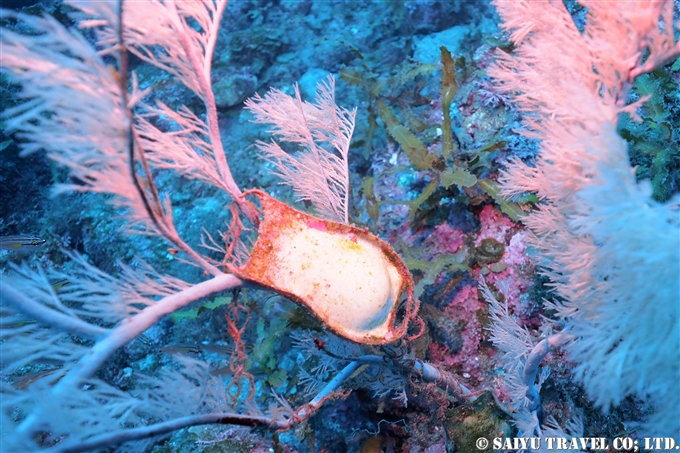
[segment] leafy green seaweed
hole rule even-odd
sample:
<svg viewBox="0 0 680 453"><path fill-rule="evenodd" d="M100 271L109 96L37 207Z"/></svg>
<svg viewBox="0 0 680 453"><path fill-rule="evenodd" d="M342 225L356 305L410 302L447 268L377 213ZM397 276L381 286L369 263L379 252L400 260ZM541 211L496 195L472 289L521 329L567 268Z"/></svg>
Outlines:
<svg viewBox="0 0 680 453"><path fill-rule="evenodd" d="M200 306L174 312L169 315L171 319L175 324L185 319L197 319L200 313L206 310L213 310L224 305L228 305L231 301L231 297L218 297L200 305Z"/></svg>
<svg viewBox="0 0 680 453"><path fill-rule="evenodd" d="M679 58L673 64L638 77L633 84L633 90L637 96L646 100L639 111L641 122L636 122L627 114L622 115L619 125L619 133L628 142L631 164L636 167L636 175L639 180L650 180L652 187L652 196L656 201L665 202L680 191L680 138L676 132L680 126L677 116L670 113L679 108L677 96L678 85L668 71L677 71L680 67Z"/></svg>

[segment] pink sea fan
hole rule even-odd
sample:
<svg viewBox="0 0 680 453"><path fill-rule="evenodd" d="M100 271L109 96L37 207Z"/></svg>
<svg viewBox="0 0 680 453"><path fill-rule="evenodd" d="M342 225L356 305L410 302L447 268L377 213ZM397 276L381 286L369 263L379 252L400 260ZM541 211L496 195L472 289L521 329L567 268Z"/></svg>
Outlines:
<svg viewBox="0 0 680 453"><path fill-rule="evenodd" d="M262 98L258 95L246 101L246 108L254 114L256 122L274 125L268 132L286 142L299 145L301 150L293 154L284 151L278 143L258 141L256 145L260 150L264 158L275 166L277 175L282 178L283 183L292 187L299 200L311 202L324 219L348 223L349 177L348 156L351 137L354 129L356 110L349 111L336 105L334 96L335 82L333 77L329 76L326 81L317 85L316 103L312 104L301 99L299 88L295 85L295 96L290 96L274 88Z"/></svg>

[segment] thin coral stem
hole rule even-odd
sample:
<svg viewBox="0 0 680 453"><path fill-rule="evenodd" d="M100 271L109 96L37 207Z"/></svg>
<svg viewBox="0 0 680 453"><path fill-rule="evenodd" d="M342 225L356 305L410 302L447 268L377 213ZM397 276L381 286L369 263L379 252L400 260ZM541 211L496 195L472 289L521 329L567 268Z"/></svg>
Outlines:
<svg viewBox="0 0 680 453"><path fill-rule="evenodd" d="M285 422L275 420L270 417L262 416L244 415L232 413L215 413L195 415L175 419L165 422L137 428L127 428L96 436L75 444L67 445L61 445L45 450L46 453L77 453L93 451L114 446L127 442L165 435L186 427L209 424L229 424L252 427L270 427L274 429L285 429Z"/></svg>
<svg viewBox="0 0 680 453"><path fill-rule="evenodd" d="M200 86L201 97L205 104L209 132L213 153L222 181L224 190L238 203L241 192L235 181L228 165L219 130L216 103L212 89L210 77L211 55L206 54L214 48L214 43L211 39L206 47L205 63L202 67L186 33L186 24L179 16L174 0L169 0L167 3L170 16L178 32L178 37L194 71ZM216 39L218 32L219 18L212 35ZM218 5L219 13L223 10L224 6Z"/></svg>
<svg viewBox="0 0 680 453"><path fill-rule="evenodd" d="M8 303L16 309L31 319L34 319L43 324L50 326L77 336L81 338L95 340L100 339L106 335L109 330L86 322L74 317L66 315L37 302L22 294L11 286L0 279L0 292L2 303Z"/></svg>

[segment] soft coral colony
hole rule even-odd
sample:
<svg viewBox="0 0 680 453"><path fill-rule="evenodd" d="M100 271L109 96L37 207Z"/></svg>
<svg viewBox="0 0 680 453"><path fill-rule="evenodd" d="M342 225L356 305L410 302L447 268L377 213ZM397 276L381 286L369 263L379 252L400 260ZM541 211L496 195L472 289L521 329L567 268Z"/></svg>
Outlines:
<svg viewBox="0 0 680 453"><path fill-rule="evenodd" d="M125 211L127 233L157 236L167 241L188 265L200 268L206 278L192 283L145 265L120 265L120 275L107 275L73 252L69 272L16 265L1 280L3 373L8 376L33 362L59 362L58 372L40 374L24 387L2 380L3 451L88 451L122 444L140 451L154 444L158 437L189 426L212 424L258 426L281 432L305 423L324 405L349 395L342 387L369 387L379 398L392 393L402 415L411 406L410 420L446 419L457 404L493 420L475 424L474 431L490 437L557 437L584 436L578 413L543 419L541 389L549 375L541 360L558 348L574 365L573 376L603 412L635 395L648 413L639 428L641 434L680 439L680 256L680 223L673 202L658 204L631 173L625 141L617 134L618 118L625 113L635 115L645 98L628 105L633 80L679 56L672 2L586 2L586 24L580 30L562 2L496 2L513 47L509 54L499 50L489 70L498 93L510 93L524 116L523 135L540 140L540 151L535 161L509 160L500 177L502 194L518 199L533 191L541 202L521 218L524 229L489 203L478 211L481 226L473 239L443 223L425 242L430 262L400 256L388 242L349 222L351 203L349 149L357 113L337 106L332 76L318 85L314 103L275 89L245 102L257 122L270 125L275 140L255 143L263 159L312 213L300 211L260 190L242 190L233 179L220 133L210 71L225 1L120 3L69 1L81 28L92 31L96 45L52 19L2 10L3 18L23 25L2 30L3 69L20 88L21 103L5 112L6 127L22 139L23 154L45 149L50 159L69 168L73 183L56 190L109 193L109 202ZM137 376L133 389L122 389L97 374L112 357L163 318L195 302L230 290L223 326L233 341L224 371L217 373L197 357L177 356L176 366ZM293 407L277 384L286 374L269 366L265 384L251 368L248 322L259 311L235 289L245 286L267 289L299 304L316 323L292 334L294 346L303 354L298 377L313 396ZM190 244L176 226L171 197L163 193L155 179L161 169L223 190L225 207L231 211L229 228L205 224L201 244ZM148 94L128 67L128 53L170 74L201 100L200 111L145 103ZM553 284L552 320L524 319L519 323L533 265L526 253L530 245L540 253L540 267ZM490 185L461 167L446 173L463 193L491 192ZM516 427L510 430L475 402L478 398L502 410ZM293 318L281 313L286 322L269 321L271 335L282 333ZM479 353L486 333L501 354ZM390 129L412 144L419 140L398 124ZM450 298L443 307L420 303L419 298ZM503 366L491 379L480 359ZM471 271L464 277L439 274L446 267ZM408 231L402 231L399 249L415 241ZM440 162L423 147L420 161ZM440 284L435 296L425 294L425 284ZM268 397L262 390L267 384L279 389ZM269 301L261 306L277 311L281 306Z"/></svg>

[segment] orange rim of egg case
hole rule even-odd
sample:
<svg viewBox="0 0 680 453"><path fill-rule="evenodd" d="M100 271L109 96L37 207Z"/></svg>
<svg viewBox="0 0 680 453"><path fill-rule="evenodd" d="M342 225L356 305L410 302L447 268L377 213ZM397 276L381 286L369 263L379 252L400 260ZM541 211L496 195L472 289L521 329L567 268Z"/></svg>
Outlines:
<svg viewBox="0 0 680 453"><path fill-rule="evenodd" d="M403 337L407 332L410 322L415 321L422 327L422 321L416 316L420 304L413 297L414 284L410 273L404 263L391 246L366 230L340 223L321 219L295 209L259 190L252 190L242 194L256 196L261 206L257 239L245 264L239 267L230 266L230 270L237 276L270 289L299 304L339 336L358 343L376 345L390 343ZM406 295L404 315L397 320L403 294Z"/></svg>

